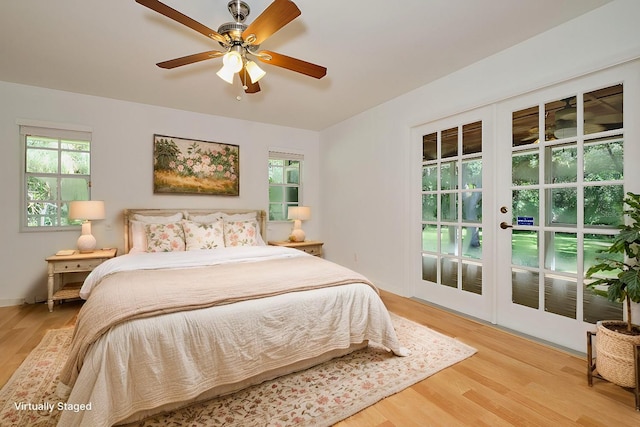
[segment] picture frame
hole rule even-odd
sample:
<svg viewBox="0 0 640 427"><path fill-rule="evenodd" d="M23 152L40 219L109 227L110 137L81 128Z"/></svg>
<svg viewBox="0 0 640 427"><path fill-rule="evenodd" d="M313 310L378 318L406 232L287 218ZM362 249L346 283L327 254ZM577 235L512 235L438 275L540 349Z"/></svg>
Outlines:
<svg viewBox="0 0 640 427"><path fill-rule="evenodd" d="M153 145L153 156L154 170L153 175L154 193L215 195L224 196L239 196L239 145L190 139L154 134Z"/></svg>

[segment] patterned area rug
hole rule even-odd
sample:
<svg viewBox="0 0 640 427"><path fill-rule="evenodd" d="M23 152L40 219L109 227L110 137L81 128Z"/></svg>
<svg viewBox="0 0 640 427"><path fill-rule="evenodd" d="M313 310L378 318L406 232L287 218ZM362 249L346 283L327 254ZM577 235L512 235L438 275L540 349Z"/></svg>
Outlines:
<svg viewBox="0 0 640 427"><path fill-rule="evenodd" d="M329 426L352 415L386 397L396 393L474 354L476 350L460 342L406 319L392 314L393 322L401 342L412 351L410 357L397 357L374 345L309 369L260 384L235 393L154 417L135 424L139 426L184 425L219 425L240 427L255 426ZM0 426L55 426L61 410L69 410L54 396L58 372L65 360L71 340L73 328L49 330L40 344L31 353L0 392Z"/></svg>

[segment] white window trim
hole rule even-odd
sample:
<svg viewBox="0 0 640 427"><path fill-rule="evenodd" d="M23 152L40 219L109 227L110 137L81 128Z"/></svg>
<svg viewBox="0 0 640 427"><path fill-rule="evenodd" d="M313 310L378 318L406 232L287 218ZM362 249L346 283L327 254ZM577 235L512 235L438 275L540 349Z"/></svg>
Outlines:
<svg viewBox="0 0 640 427"><path fill-rule="evenodd" d="M268 154L268 160L296 160L301 162L300 170L300 174L298 188L299 188L298 199L298 206L303 206L303 200L302 196L303 184L304 157L304 153L284 148L270 148ZM267 221L270 223L289 223L290 221L286 218L282 220L269 220L269 210L267 206ZM271 187L270 182L267 186ZM268 200L268 205L271 203Z"/></svg>
<svg viewBox="0 0 640 427"><path fill-rule="evenodd" d="M20 164L21 166L20 171L21 175L20 182L20 200L19 207L20 211L19 232L26 232L57 231L62 231L78 229L79 225L52 226L48 227L42 226L27 226L26 217L27 202L26 189L26 178L28 174L26 172L26 138L29 135L37 135L47 137L65 139L80 140L92 142L92 128L87 126L72 124L67 124L26 119L16 119L16 124L18 125L21 157ZM91 171L88 176L91 177ZM89 195L91 190L89 187ZM91 182L90 178L89 186Z"/></svg>

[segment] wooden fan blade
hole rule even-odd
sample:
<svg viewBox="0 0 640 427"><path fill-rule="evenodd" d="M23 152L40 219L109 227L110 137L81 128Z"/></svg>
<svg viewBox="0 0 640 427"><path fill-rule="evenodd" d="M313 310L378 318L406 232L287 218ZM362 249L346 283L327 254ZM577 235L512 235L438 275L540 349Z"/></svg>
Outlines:
<svg viewBox="0 0 640 427"><path fill-rule="evenodd" d="M225 37L213 30L172 8L156 0L135 0L136 2L157 12L186 26L210 38L227 45L228 41Z"/></svg>
<svg viewBox="0 0 640 427"><path fill-rule="evenodd" d="M291 0L275 0L272 4L267 7L247 28L242 34L242 39L253 45L258 45L301 14L299 9Z"/></svg>
<svg viewBox="0 0 640 427"><path fill-rule="evenodd" d="M256 93L260 91L261 90L258 82L254 83L252 83L250 78L244 67L238 74L239 75L243 85L247 87L245 90L246 93Z"/></svg>
<svg viewBox="0 0 640 427"><path fill-rule="evenodd" d="M178 67L198 62L223 56L225 52L216 51L214 50L186 56L174 59L161 62L156 64L158 66L162 68L168 69L172 69Z"/></svg>
<svg viewBox="0 0 640 427"><path fill-rule="evenodd" d="M260 51L256 56L262 62L284 68L319 79L325 76L327 71L326 67L324 67L291 57L270 51Z"/></svg>

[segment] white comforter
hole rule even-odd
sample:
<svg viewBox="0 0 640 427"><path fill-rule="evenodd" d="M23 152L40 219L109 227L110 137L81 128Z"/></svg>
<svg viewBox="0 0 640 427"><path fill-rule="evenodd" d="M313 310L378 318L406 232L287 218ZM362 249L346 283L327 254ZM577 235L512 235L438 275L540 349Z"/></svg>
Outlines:
<svg viewBox="0 0 640 427"><path fill-rule="evenodd" d="M370 285L356 283L268 297L208 308L133 320L114 327L91 346L67 402L70 406L91 403L91 411L64 411L58 424L63 426L84 425L107 426L126 420L130 421L163 408L177 407L193 401L207 391L217 394L229 392L250 384L265 373L280 374L282 368L369 340L384 345L398 355L405 354L398 341L387 311L377 293ZM102 277L131 269L188 268L203 264L257 262L262 259L309 256L300 251L274 247L250 247L188 253L144 254L118 257L94 270L83 287L83 296L90 298L92 289L100 284Z"/></svg>

